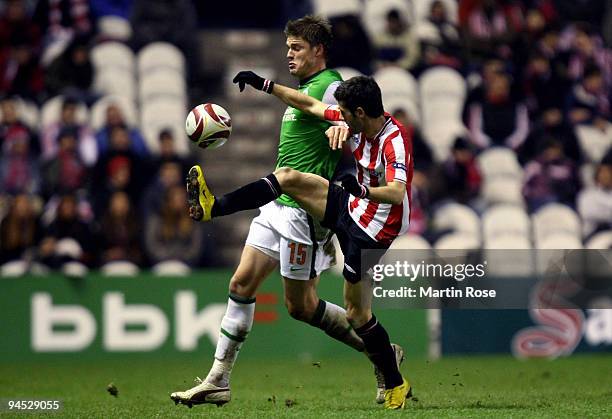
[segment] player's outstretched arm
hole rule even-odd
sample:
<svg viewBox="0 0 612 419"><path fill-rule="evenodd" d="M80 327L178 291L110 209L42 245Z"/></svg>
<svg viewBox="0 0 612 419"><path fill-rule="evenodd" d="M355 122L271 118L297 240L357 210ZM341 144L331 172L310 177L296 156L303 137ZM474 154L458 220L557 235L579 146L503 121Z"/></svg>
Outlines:
<svg viewBox="0 0 612 419"><path fill-rule="evenodd" d="M354 196L361 198L367 198L375 202L393 204L401 204L406 193L406 183L399 181L392 181L383 186L373 187L368 187L359 183L357 179L352 175L347 174L339 178L342 186L345 190Z"/></svg>
<svg viewBox="0 0 612 419"><path fill-rule="evenodd" d="M319 101L294 89L284 86L263 78L251 71L241 71L233 78L233 83L238 84L241 92L247 84L257 89L276 96L288 105L320 118L324 120L324 113L328 106L322 102Z"/></svg>

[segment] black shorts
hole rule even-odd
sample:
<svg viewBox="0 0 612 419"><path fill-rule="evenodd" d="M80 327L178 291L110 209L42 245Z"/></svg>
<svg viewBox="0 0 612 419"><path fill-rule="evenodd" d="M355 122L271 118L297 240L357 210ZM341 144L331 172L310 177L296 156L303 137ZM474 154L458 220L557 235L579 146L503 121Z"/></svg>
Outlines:
<svg viewBox="0 0 612 419"><path fill-rule="evenodd" d="M330 183L328 193L325 214L321 225L330 229L336 234L342 251L344 256L344 262L343 275L348 282L356 283L362 279L362 273L365 273L380 260L389 246L374 240L363 231L351 217L348 211L348 200L350 195L340 186ZM367 253L362 261L362 250L374 250Z"/></svg>

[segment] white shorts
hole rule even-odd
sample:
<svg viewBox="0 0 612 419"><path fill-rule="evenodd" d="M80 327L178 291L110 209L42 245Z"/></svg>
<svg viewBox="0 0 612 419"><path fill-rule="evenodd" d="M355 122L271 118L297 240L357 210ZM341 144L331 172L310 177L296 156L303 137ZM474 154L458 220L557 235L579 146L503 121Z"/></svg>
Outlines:
<svg viewBox="0 0 612 419"><path fill-rule="evenodd" d="M333 234L327 229L322 227L307 214L303 209L286 206L273 201L260 208L260 214L252 221L246 243L280 262L280 272L283 277L299 280L309 280L335 264L335 249L331 239ZM313 235L317 243L317 248L313 262Z"/></svg>

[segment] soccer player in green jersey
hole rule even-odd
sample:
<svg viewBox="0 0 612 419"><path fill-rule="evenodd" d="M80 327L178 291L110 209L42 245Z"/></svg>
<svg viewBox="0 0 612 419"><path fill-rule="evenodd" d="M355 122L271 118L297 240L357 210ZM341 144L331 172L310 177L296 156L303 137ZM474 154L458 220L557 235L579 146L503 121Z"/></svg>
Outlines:
<svg viewBox="0 0 612 419"><path fill-rule="evenodd" d="M288 196L282 195L276 200L260 208L261 212L252 222L239 265L230 282L227 310L221 324L221 331L211 370L202 382L189 390L174 393L170 396L175 402L190 405L206 403L223 404L230 401L230 375L238 353L252 326L257 288L279 266L284 283L286 305L291 316L321 329L330 336L360 351L364 350L363 342L349 325L344 308L318 298L316 287L320 273L329 268L334 258L331 233L316 222ZM342 80L338 72L326 68L326 60L331 41L331 27L327 21L319 17L307 16L288 23L285 29L289 73L299 80L299 91L330 105L337 104L333 94ZM282 118L277 167L290 167L306 173L313 173L331 180L342 152L330 148L325 132L331 124L292 107L288 107ZM377 373L378 385L377 402L383 402L384 379ZM202 214L191 214L192 218L202 221ZM240 83L240 90L244 90L244 83Z"/></svg>

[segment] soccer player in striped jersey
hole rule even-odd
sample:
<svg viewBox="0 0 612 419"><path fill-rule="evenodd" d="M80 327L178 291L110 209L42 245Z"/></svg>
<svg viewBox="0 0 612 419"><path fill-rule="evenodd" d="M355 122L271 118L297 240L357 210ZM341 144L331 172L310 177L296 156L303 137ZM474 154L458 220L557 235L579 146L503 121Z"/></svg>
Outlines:
<svg viewBox="0 0 612 419"><path fill-rule="evenodd" d="M175 402L190 405L207 403L222 404L231 401L230 376L239 352L246 339L253 323L256 291L273 270L279 268L284 281L285 303L291 316L322 330L331 337L359 351L364 351L364 344L348 323L345 310L337 305L319 298L316 289L320 273L330 267L334 258L330 231L315 221L289 196L282 195L260 207L261 213L252 222L239 265L230 281L227 308L221 323L221 332L217 343L212 367L204 379L197 385L184 391L172 392L171 397ZM287 50L286 59L290 74L300 81L298 91L328 104L337 104L333 93L342 80L338 71L326 68L326 59L331 42L331 27L324 18L306 16L288 23L285 30ZM289 167L303 172L314 173L328 179L332 178L341 154L340 150L329 149L325 133L331 123L288 106L282 118L277 167ZM240 72L236 79L241 91L248 84L266 92L272 85L255 74ZM377 402L382 403L381 396L384 385L381 375L377 374ZM403 356L402 349L397 345L396 351L400 363ZM202 213L193 215L194 220L202 221Z"/></svg>
<svg viewBox="0 0 612 419"><path fill-rule="evenodd" d="M334 94L339 105L327 105L309 96L267 80L256 80L250 72L248 80L268 86L267 90L291 106L318 117L342 125L329 128L327 134L333 149L348 139L357 167L357 178L351 175L343 178L341 187L318 175L284 167L265 177L219 198L214 197L206 185L202 170L199 166L192 167L189 173L188 189L190 214L201 213L208 219L258 207L277 198L284 193L292 198L313 217L336 234L345 258L343 273L345 280L344 295L348 320L364 344L366 352L383 376L385 383L385 407L391 409L401 408L412 394L410 383L401 376L388 335L371 311L371 281L367 272L376 263L395 238L408 230L410 209L410 186L413 174L412 143L406 129L383 109L380 87L371 77L360 76L342 82ZM377 250L377 256L361 258L363 250Z"/></svg>

